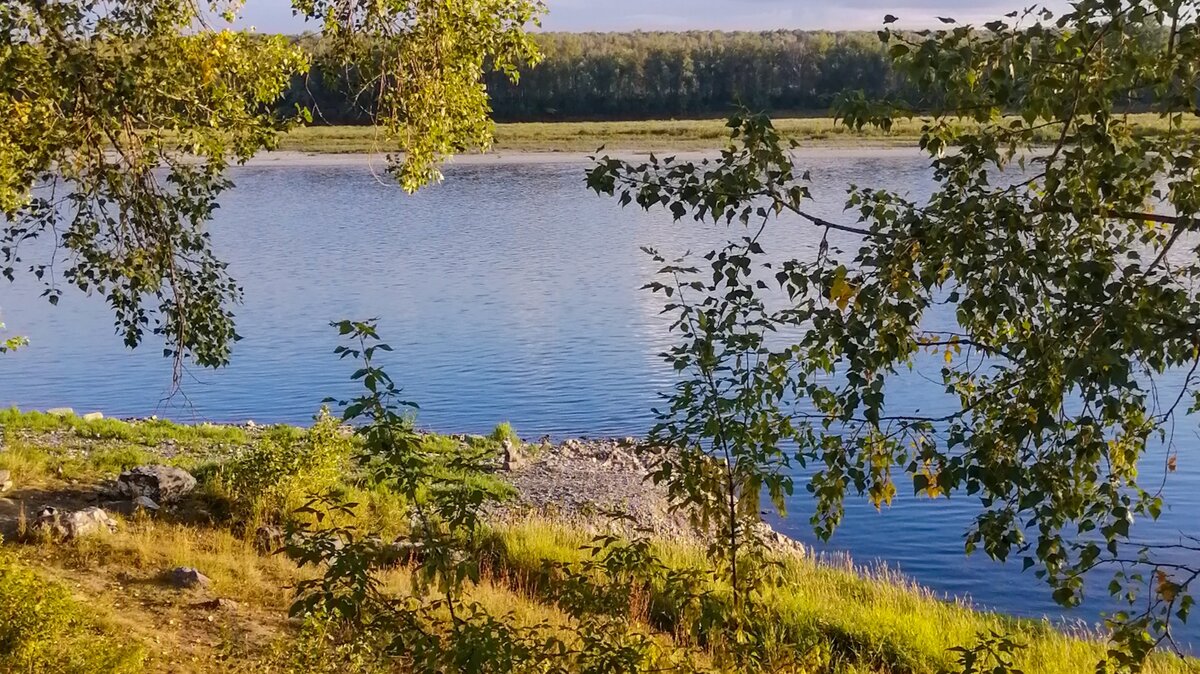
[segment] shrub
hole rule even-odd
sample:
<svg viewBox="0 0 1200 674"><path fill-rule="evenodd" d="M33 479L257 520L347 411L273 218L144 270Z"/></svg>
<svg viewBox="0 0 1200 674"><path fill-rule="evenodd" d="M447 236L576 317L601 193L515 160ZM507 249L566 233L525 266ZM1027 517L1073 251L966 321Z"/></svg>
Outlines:
<svg viewBox="0 0 1200 674"><path fill-rule="evenodd" d="M520 446L521 441L511 424L512 423L506 422L499 423L487 438L501 445L507 440L514 445Z"/></svg>
<svg viewBox="0 0 1200 674"><path fill-rule="evenodd" d="M353 443L338 421L323 407L312 428L299 437L279 435L261 438L247 450L218 469L215 476L221 493L229 502L234 515L262 520L279 520L306 501L309 495L326 492L337 486L350 467Z"/></svg>
<svg viewBox="0 0 1200 674"><path fill-rule="evenodd" d="M48 674L130 674L142 671L145 655L141 646L119 642L110 636L92 619L86 616L83 606L74 600L63 586L44 580L6 553L0 553L0 672L36 672Z"/></svg>

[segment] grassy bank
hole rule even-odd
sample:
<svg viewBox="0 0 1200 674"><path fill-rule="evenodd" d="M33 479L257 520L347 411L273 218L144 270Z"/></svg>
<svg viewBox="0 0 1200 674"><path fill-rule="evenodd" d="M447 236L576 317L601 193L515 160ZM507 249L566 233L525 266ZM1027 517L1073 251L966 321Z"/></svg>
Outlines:
<svg viewBox="0 0 1200 674"><path fill-rule="evenodd" d="M602 146L611 151L651 152L712 150L723 147L728 135L724 120L666 120L626 122L575 122L499 124L496 131L495 152L591 152ZM829 118L779 118L775 123L784 134L807 146L913 146L920 136L923 122L919 120L900 120L888 134L872 129L855 132ZM386 151L372 127L326 126L297 129L283 138L280 150L314 153L364 153ZM1169 130L1165 121L1153 114L1140 114L1130 116L1141 133L1161 134ZM1059 137L1056 129L1045 129L1043 142L1053 142ZM1185 121L1185 128L1194 131L1200 127L1200 120L1190 118Z"/></svg>
<svg viewBox="0 0 1200 674"><path fill-rule="evenodd" d="M103 672L385 672L354 659L318 621L288 619L293 586L315 572L256 545L254 524L286 510L314 487L330 487L356 503L352 522L386 530L402 528L399 497L373 484L347 461L354 442L319 422L313 430L279 427L247 429L212 426L179 426L165 422L131 423L0 411L7 448L0 452L0 470L11 470L16 487L0 503L0 528L6 535L0 550L0 671ZM783 671L932 674L954 670L950 647L971 643L980 633L1001 632L1027 645L1017 664L1026 674L1091 673L1104 648L1084 635L1067 636L1044 623L982 613L958 603L945 602L893 573L782 555L783 581L764 598L765 620L776 626L780 646L801 653L806 666ZM574 626L559 604L564 586L551 563L581 561L588 535L549 519L530 518L492 526L477 546L486 569L469 596L499 614L510 612L520 624L550 624L569 644ZM196 498L168 514L124 516L115 532L63 544L27 535L29 514L48 502L64 507L88 503L97 487L121 470L150 460L186 467L201 479ZM630 611L645 631L666 643L687 638L678 607L665 587L651 586L628 598ZM658 541L658 554L671 568L704 570L711 562L700 544ZM161 581L164 571L180 566L196 567L213 581L207 590L178 590ZM497 439L426 437L428 451L451 453L463 443L500 449ZM384 588L397 592L412 587L414 566L403 565L380 573ZM1151 673L1200 672L1197 663L1164 656L1151 662ZM502 473L477 476L503 497L507 494ZM728 588L712 587L718 606Z"/></svg>

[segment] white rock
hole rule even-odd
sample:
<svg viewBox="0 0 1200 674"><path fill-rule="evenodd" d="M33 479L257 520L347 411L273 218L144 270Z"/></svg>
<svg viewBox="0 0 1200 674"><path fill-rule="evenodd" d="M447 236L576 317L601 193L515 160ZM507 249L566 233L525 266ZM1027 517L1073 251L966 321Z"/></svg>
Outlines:
<svg viewBox="0 0 1200 674"><path fill-rule="evenodd" d="M62 512L52 507L48 507L42 510L34 524L35 530L44 530L56 537L68 540L89 536L105 532L115 531L116 523L103 509L93 507L78 511L67 513Z"/></svg>
<svg viewBox="0 0 1200 674"><path fill-rule="evenodd" d="M100 412L93 412L83 415L81 418L85 421L89 422L103 420L105 416Z"/></svg>
<svg viewBox="0 0 1200 674"><path fill-rule="evenodd" d="M0 470L0 493L7 492L13 488L14 484L9 470Z"/></svg>
<svg viewBox="0 0 1200 674"><path fill-rule="evenodd" d="M117 489L122 496L132 499L144 496L156 503L174 503L183 499L195 489L197 483L195 478L188 472L178 468L159 465L137 467L121 474L117 481Z"/></svg>
<svg viewBox="0 0 1200 674"><path fill-rule="evenodd" d="M503 443L503 466L505 471L511 472L519 469L527 463L527 459L522 449L518 447L510 440L505 439Z"/></svg>
<svg viewBox="0 0 1200 674"><path fill-rule="evenodd" d="M50 415L64 417L70 417L75 415L75 411L71 408L54 408L46 410L46 413Z"/></svg>

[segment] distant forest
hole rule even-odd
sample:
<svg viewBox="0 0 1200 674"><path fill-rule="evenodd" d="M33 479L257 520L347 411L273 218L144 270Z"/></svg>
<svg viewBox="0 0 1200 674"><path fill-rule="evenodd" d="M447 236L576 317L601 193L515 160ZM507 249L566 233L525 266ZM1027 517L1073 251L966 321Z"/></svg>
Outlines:
<svg viewBox="0 0 1200 674"><path fill-rule="evenodd" d="M519 84L511 84L501 73L491 73L486 79L497 121L622 120L711 117L726 114L739 104L760 112L817 114L827 112L838 92L861 89L874 97L904 93L904 83L891 70L886 53L875 33L806 31L733 32L694 32L572 33L544 33L537 36L546 58L539 66L522 73ZM354 95L361 87L351 72L318 73L296 79L285 103L289 107L299 104L312 108L319 124L364 124L369 118L370 94ZM316 54L322 50L318 39L301 36L298 40Z"/></svg>

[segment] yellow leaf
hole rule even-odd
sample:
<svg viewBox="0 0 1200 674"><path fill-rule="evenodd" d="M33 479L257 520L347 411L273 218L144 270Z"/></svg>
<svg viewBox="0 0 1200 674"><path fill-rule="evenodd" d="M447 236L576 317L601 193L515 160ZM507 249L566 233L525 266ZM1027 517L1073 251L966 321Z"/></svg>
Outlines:
<svg viewBox="0 0 1200 674"><path fill-rule="evenodd" d="M1170 580L1169 576L1163 570L1157 570L1156 575L1158 584L1157 589L1158 593L1165 602L1172 602L1178 594L1179 586Z"/></svg>
<svg viewBox="0 0 1200 674"><path fill-rule="evenodd" d="M837 272L833 283L830 289L830 299L838 306L840 310L845 311L855 293L855 289L845 279L846 272L845 268L839 268Z"/></svg>

